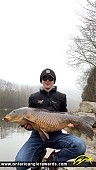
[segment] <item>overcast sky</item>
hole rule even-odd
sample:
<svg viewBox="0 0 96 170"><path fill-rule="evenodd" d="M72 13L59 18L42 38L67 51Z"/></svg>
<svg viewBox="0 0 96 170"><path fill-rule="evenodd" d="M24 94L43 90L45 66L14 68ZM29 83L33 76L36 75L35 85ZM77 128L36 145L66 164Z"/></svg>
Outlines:
<svg viewBox="0 0 96 170"><path fill-rule="evenodd" d="M70 34L74 34L76 30L75 29L78 24L78 16L76 15L76 11L80 11L80 7L78 3L84 3L84 0L37 0L1 0L0 3L0 78L19 84L39 85L39 79L41 71L46 68L50 68L54 70L57 76L57 80L56 85L62 87L66 87L70 88L75 87L77 75L66 63L67 61L66 51L68 47L69 39Z"/></svg>

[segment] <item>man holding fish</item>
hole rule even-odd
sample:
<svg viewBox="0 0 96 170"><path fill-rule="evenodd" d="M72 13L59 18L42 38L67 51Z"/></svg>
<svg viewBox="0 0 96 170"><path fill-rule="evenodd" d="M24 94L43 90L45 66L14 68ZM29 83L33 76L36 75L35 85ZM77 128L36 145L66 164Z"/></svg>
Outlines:
<svg viewBox="0 0 96 170"><path fill-rule="evenodd" d="M52 156L52 162L56 162L60 163L65 162L71 159L73 159L80 155L85 153L86 149L86 146L84 141L80 138L74 135L66 133L62 133L62 131L60 130L52 132L48 132L48 138L45 139L47 140L42 140L43 137L42 134L38 133L38 128L37 130L33 130L34 129L36 129L34 125L35 124L26 123L28 124L24 125L24 128L28 130L32 130L32 132L31 136L30 137L27 141L22 147L18 153L16 157L16 161L25 162L39 162L41 161L44 155L44 151L48 148L58 149L61 151L55 152ZM29 107L32 108L46 109L54 113L54 114L60 112L63 114L67 112L67 108L66 95L57 91L57 87L55 86L54 85L56 81L56 76L54 71L48 68L47 68L43 70L40 76L40 81L42 84L40 91L33 94L29 97ZM17 167L17 170L25 170L29 168L30 167ZM68 125L70 128L75 126L74 125L74 124L70 122L69 123ZM45 135L46 137L46 135L45 131L43 135Z"/></svg>

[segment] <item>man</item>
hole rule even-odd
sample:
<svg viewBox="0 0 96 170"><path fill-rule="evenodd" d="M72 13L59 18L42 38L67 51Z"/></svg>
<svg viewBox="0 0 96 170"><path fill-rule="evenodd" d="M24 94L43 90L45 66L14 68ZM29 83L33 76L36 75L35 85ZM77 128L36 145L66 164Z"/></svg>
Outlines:
<svg viewBox="0 0 96 170"><path fill-rule="evenodd" d="M26 143L23 146L18 153L16 157L16 161L31 162L36 162L40 161L41 156L44 152L46 148L60 149L60 151L58 152L54 152L54 154L52 154L52 158L51 161L58 162L65 162L70 159L72 159L76 157L81 154L85 154L84 153L86 150L86 146L84 142L80 138L75 136L71 134L65 134L61 132L63 131L51 132L49 134L49 139L45 139L47 140L44 142L39 135L40 134L36 131L33 131L30 137ZM43 70L40 76L40 82L42 83L42 87L39 92L37 92L33 94L29 97L29 107L39 108L42 109L46 109L50 111L61 112L63 115L63 112L67 112L67 108L66 95L57 91L57 87L55 86L54 85L56 81L56 76L54 71L48 68L44 69L46 70ZM17 167L17 170L24 170L28 169L28 167ZM24 127L28 130L32 130L32 128L29 124ZM69 124L68 126L73 126L73 124Z"/></svg>

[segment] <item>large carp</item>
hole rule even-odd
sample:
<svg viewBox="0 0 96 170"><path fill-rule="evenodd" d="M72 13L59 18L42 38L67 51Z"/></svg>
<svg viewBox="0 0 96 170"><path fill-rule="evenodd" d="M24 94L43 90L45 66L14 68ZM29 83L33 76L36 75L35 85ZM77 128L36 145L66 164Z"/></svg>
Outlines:
<svg viewBox="0 0 96 170"><path fill-rule="evenodd" d="M31 124L33 129L38 131L43 141L47 140L45 139L50 137L49 136L47 132L49 132L58 131L63 129L69 126L68 125L69 123L73 124L75 128L79 129L84 133L92 140L94 135L93 130L91 126L86 120L83 116L77 116L69 114L65 112L64 111L64 115L62 111L62 114L58 112L53 112L42 109L31 108L27 107L24 107L14 110L5 116L4 119L6 121L12 122L16 122L20 124L18 125L24 126L26 124ZM88 117L88 118L91 122L91 118Z"/></svg>

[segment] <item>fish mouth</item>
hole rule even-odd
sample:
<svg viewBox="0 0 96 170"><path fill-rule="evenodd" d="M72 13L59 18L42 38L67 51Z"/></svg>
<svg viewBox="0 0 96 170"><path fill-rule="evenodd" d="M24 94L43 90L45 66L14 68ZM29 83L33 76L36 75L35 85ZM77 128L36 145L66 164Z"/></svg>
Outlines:
<svg viewBox="0 0 96 170"><path fill-rule="evenodd" d="M5 117L1 120L3 120L7 122L11 120L9 117Z"/></svg>
<svg viewBox="0 0 96 170"><path fill-rule="evenodd" d="M12 117L6 116L1 120L3 120L7 122L20 122L22 118L20 117Z"/></svg>

